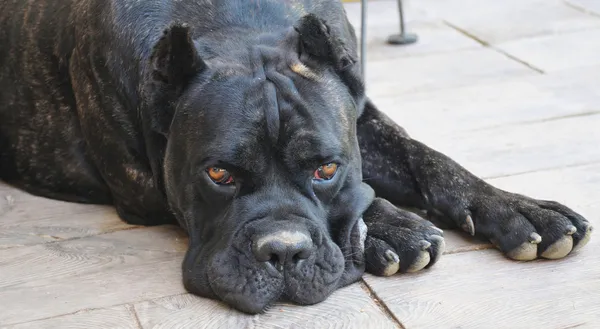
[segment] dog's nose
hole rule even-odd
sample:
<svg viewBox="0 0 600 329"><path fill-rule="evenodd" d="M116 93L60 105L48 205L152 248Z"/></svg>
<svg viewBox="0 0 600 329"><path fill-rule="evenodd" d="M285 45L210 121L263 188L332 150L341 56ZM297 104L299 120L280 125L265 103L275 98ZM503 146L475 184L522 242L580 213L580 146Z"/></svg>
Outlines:
<svg viewBox="0 0 600 329"><path fill-rule="evenodd" d="M304 233L296 231L279 231L271 234L262 236L254 241L253 246L253 252L257 260L263 262L269 262L279 270L283 269L284 264L292 262L295 263L302 259L308 259L313 251L313 245L311 237Z"/></svg>

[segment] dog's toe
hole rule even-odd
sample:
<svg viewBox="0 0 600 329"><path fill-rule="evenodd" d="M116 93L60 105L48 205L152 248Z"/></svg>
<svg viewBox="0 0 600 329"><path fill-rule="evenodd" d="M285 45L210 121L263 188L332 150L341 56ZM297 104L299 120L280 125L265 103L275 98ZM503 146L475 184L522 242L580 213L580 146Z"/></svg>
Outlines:
<svg viewBox="0 0 600 329"><path fill-rule="evenodd" d="M430 263L431 259L429 252L429 251L425 250L421 250L418 255L410 266L407 268L406 272L413 273L411 272L416 272L421 270L424 268Z"/></svg>
<svg viewBox="0 0 600 329"><path fill-rule="evenodd" d="M505 254L509 257L514 260L523 261L528 261L533 260L537 258L537 243L528 242L524 242L524 243L510 251Z"/></svg>
<svg viewBox="0 0 600 329"><path fill-rule="evenodd" d="M400 266L400 262L399 257L395 252L389 249L387 250L386 250L384 254L387 261L387 263L384 267L382 274L384 276L390 276L396 274L398 271Z"/></svg>
<svg viewBox="0 0 600 329"><path fill-rule="evenodd" d="M582 237L578 244L573 247L572 252L574 252L580 249L586 245L590 240L592 234L593 228L590 224L586 229L583 238Z"/></svg>
<svg viewBox="0 0 600 329"><path fill-rule="evenodd" d="M572 236L571 235L575 232L564 236L554 243L548 247L545 251L541 253L541 257L548 259L558 259L563 258L569 254L573 248L573 240Z"/></svg>

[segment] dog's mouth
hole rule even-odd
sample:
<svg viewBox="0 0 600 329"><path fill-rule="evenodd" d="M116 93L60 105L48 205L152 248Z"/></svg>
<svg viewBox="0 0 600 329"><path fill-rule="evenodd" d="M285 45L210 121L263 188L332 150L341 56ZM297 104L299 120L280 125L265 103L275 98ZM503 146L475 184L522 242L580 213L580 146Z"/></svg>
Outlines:
<svg viewBox="0 0 600 329"><path fill-rule="evenodd" d="M262 313L277 301L288 301L301 305L310 305L323 301L337 289L354 282L360 278L364 272L364 243L366 236L366 226L361 219L355 221L351 230L344 235L344 241L335 241L323 233L313 235L314 251L309 257L286 263L279 267L268 261L258 261L247 244L246 248L237 246L216 252L208 257L195 257L194 267L186 269L184 264L184 282L188 291L205 297L216 298L241 311L252 314ZM205 258L203 264L197 263Z"/></svg>

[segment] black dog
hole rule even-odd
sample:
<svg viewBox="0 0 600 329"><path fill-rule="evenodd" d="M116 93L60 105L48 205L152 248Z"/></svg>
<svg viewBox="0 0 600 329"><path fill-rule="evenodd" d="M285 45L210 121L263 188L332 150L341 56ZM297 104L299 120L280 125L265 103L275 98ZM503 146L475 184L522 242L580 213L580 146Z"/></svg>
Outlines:
<svg viewBox="0 0 600 329"><path fill-rule="evenodd" d="M179 223L190 235L190 245L183 264L183 284L192 293L221 300L245 312L257 313L282 297L304 305L320 302L336 289L358 280L365 270L378 275L416 271L434 264L444 249L442 232L428 221L395 206L413 207L490 240L512 259L561 258L588 242L592 228L584 218L559 203L532 199L493 188L445 156L408 137L405 131L377 110L366 97L357 59L355 35L338 0L155 0L42 0L32 1L0 0L0 178L33 194L77 202L113 204L125 222L146 225Z"/></svg>

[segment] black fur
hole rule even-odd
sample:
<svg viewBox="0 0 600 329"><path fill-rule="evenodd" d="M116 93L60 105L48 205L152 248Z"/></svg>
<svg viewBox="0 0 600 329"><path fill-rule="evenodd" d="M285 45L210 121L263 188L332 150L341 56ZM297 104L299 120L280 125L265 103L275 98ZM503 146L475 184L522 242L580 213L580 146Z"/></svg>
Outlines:
<svg viewBox="0 0 600 329"><path fill-rule="evenodd" d="M583 218L561 204L535 200L496 189L477 178L445 156L412 139L367 101L357 59L355 35L338 0L247 1L190 1L52 0L22 1L0 0L0 179L38 195L78 202L113 204L125 222L147 225L179 223L190 235L190 245L183 264L184 287L198 295L220 299L241 310L255 314L282 297L304 305L319 302L336 289L356 281L366 269L376 274L385 274L389 262L400 261L400 273L408 270L425 249L434 264L443 250L441 234L429 221L395 206L415 207L460 226L472 215L475 232L495 241L507 254L536 231L543 237L538 253L563 236L570 224L578 228L573 240L576 245L590 228ZM255 259L251 251L256 237L283 230L305 232L315 245L310 257L278 271ZM206 175L207 167L224 167L236 176L234 186L215 185ZM318 182L311 179L316 168L327 162L339 163L338 174L329 182ZM365 242L361 235L361 215L370 231Z"/></svg>

